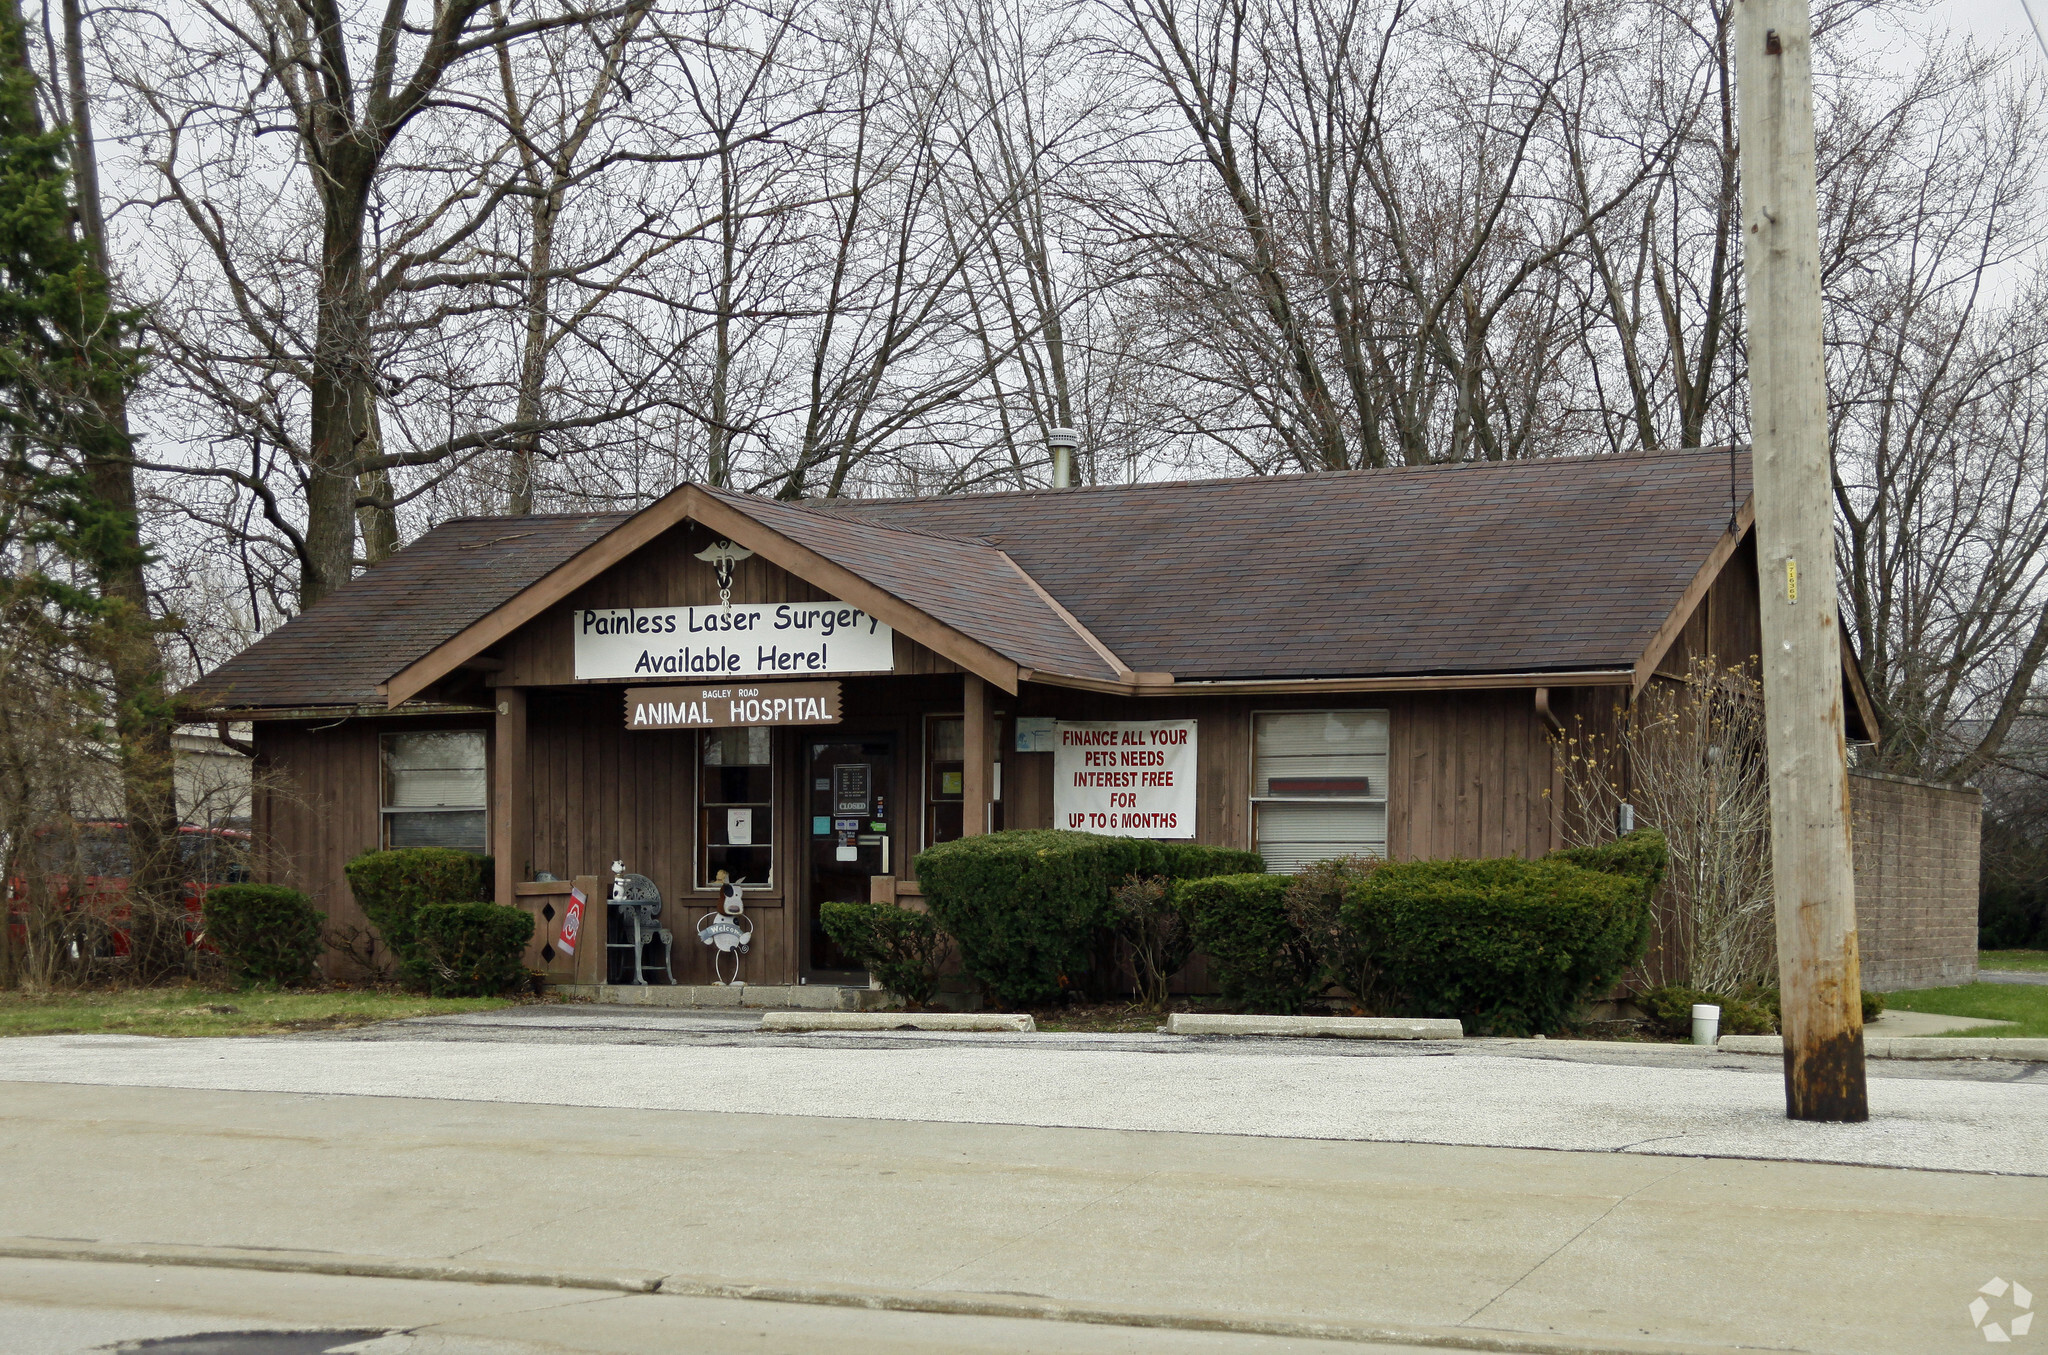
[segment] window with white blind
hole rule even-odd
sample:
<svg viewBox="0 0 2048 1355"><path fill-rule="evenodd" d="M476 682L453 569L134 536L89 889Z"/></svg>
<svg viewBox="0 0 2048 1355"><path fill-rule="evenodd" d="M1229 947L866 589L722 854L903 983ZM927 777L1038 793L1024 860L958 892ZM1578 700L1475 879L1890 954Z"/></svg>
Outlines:
<svg viewBox="0 0 2048 1355"><path fill-rule="evenodd" d="M384 845L389 848L435 846L484 853L487 849L486 822L487 789L485 732L480 730L386 734L382 740Z"/></svg>
<svg viewBox="0 0 2048 1355"><path fill-rule="evenodd" d="M1389 764L1389 714L1383 710L1316 710L1254 713L1253 821L1255 846L1273 872L1292 872L1316 861L1348 856L1385 856L1387 848L1387 780Z"/></svg>

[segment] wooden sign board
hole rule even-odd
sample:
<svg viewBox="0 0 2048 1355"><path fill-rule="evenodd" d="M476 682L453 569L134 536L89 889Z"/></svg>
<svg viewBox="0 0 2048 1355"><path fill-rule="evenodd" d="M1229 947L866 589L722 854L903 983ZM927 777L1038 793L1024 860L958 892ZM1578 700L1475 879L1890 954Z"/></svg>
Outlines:
<svg viewBox="0 0 2048 1355"><path fill-rule="evenodd" d="M841 684L835 681L763 684L727 683L704 685L629 688L626 692L626 723L629 730L699 729L780 725L825 725L838 723L841 717Z"/></svg>

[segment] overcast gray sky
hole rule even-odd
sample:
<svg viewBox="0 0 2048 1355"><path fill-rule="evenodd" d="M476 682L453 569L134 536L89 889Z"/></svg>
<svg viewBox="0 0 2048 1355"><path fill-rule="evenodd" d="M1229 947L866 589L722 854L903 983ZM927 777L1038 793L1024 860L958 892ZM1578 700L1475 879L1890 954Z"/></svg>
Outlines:
<svg viewBox="0 0 2048 1355"><path fill-rule="evenodd" d="M1930 16L1958 31L1970 33L1987 46L2012 44L2023 39L2037 64L2043 61L2041 51L2028 24L2028 18L2020 0L1939 0L1932 8ZM2048 0L2026 0L2034 7L2034 16L2048 26Z"/></svg>

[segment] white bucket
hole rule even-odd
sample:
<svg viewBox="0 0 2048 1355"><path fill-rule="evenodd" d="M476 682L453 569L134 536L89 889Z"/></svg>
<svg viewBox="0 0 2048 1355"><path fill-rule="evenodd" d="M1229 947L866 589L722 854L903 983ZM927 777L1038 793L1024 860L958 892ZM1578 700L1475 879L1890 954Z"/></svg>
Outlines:
<svg viewBox="0 0 2048 1355"><path fill-rule="evenodd" d="M1692 1025L1692 1042L1696 1045L1714 1045L1717 1041L1721 1008L1714 1004L1694 1004L1691 1009Z"/></svg>

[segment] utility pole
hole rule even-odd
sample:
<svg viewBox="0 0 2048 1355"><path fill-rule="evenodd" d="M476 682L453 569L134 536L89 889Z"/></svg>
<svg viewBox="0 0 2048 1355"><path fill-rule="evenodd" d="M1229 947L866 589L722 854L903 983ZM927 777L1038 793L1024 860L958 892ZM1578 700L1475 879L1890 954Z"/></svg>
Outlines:
<svg viewBox="0 0 2048 1355"><path fill-rule="evenodd" d="M1735 18L1746 299L1765 694L1787 1115L1793 1119L1842 1122L1868 1119L1848 802L1841 639L1838 624L1822 322L1810 22L1807 0L1737 0Z"/></svg>

